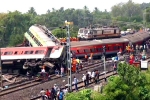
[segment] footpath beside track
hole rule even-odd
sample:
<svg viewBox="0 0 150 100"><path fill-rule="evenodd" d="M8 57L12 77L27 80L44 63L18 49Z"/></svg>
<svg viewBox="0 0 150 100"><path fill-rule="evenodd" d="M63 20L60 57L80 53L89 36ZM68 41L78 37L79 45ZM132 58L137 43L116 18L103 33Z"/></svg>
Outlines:
<svg viewBox="0 0 150 100"><path fill-rule="evenodd" d="M99 80L97 81L105 80L105 77L107 78L106 79L113 75L116 75L117 73L113 71L108 71L110 72L106 72L106 76L105 75L105 73L99 75ZM78 84L78 88L80 89L84 87L84 85L83 81L79 81ZM39 94L38 96L30 99L31 100L35 100L41 98L41 96ZM74 85L73 84L72 86L73 92L75 89ZM88 85L94 84L93 85L96 83L92 82ZM66 88L64 87L66 86L62 87L62 89Z"/></svg>

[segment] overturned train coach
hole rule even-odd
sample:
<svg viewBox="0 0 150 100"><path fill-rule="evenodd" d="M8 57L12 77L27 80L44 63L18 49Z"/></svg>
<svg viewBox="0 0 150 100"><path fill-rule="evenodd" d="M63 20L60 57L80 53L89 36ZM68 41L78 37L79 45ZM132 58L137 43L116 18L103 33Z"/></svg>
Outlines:
<svg viewBox="0 0 150 100"><path fill-rule="evenodd" d="M40 67L44 65L45 67L46 65L46 70L51 71L51 69L53 69L55 65L55 63L59 63L65 61L66 53L65 47L63 46L52 46L50 47L19 47L5 48L1 48L1 57L3 69L5 71L4 69L8 69L6 70L8 73L8 70L14 72L12 71L16 70L18 74L20 70L22 74L23 73L25 73L24 69L27 69L34 70L34 72L36 72L40 71ZM23 67L20 67L21 66Z"/></svg>

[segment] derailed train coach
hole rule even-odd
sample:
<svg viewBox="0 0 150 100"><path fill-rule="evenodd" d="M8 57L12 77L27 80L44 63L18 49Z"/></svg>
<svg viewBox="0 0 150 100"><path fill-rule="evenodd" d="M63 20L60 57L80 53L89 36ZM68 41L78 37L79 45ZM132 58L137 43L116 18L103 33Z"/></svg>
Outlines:
<svg viewBox="0 0 150 100"><path fill-rule="evenodd" d="M5 48L1 48L1 58L2 62L3 70L9 72L7 71L11 71L13 74L13 71L20 71L16 73L25 73L27 69L28 70L31 70L35 72L35 73L40 71L41 70L41 66L46 66L46 70L49 71L50 71L54 70L55 64L56 63L61 63L65 61L66 54L66 50L64 46L50 46L48 47L19 47Z"/></svg>

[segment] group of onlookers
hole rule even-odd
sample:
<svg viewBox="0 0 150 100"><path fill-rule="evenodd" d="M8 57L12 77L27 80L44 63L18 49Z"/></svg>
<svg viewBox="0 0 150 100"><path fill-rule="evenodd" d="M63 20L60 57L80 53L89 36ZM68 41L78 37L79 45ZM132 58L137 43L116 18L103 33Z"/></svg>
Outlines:
<svg viewBox="0 0 150 100"><path fill-rule="evenodd" d="M83 74L82 81L83 79L84 85L85 87L89 85L90 82L94 82L97 83L99 78L99 71L97 70L95 70L91 72L90 71L86 71L86 74Z"/></svg>
<svg viewBox="0 0 150 100"><path fill-rule="evenodd" d="M65 95L68 93L68 90L66 86L64 89L59 88L57 84L53 84L55 85L50 89L45 89L47 90L41 89L40 94L42 98L42 100L63 100Z"/></svg>

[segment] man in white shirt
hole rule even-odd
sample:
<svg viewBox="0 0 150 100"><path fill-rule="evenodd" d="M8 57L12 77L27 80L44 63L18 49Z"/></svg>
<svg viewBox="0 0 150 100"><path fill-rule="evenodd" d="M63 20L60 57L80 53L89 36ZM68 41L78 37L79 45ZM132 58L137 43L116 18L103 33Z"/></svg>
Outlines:
<svg viewBox="0 0 150 100"><path fill-rule="evenodd" d="M43 73L45 73L45 69L44 68L40 71Z"/></svg>
<svg viewBox="0 0 150 100"><path fill-rule="evenodd" d="M93 79L93 83L95 80L95 71L93 71L91 77Z"/></svg>
<svg viewBox="0 0 150 100"><path fill-rule="evenodd" d="M64 75L64 67L61 67L61 77L65 76Z"/></svg>
<svg viewBox="0 0 150 100"><path fill-rule="evenodd" d="M45 100L45 90L43 89L41 89L40 94L42 98L42 100Z"/></svg>
<svg viewBox="0 0 150 100"><path fill-rule="evenodd" d="M91 77L92 75L90 71L88 71L89 77L90 83L91 81Z"/></svg>
<svg viewBox="0 0 150 100"><path fill-rule="evenodd" d="M86 77L84 73L82 79L84 83L84 86L86 86Z"/></svg>
<svg viewBox="0 0 150 100"><path fill-rule="evenodd" d="M78 81L78 80L74 75L74 81L73 81L75 86L75 90L78 91L78 85L77 87Z"/></svg>

